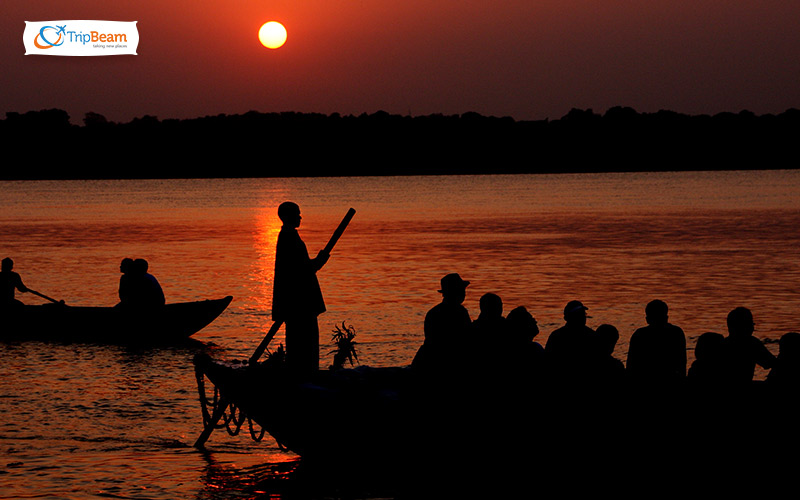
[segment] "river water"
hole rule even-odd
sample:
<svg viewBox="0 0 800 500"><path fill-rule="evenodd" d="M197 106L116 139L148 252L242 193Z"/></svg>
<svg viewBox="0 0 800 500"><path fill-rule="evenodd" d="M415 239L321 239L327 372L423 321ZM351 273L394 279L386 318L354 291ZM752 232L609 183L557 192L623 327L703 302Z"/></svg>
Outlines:
<svg viewBox="0 0 800 500"><path fill-rule="evenodd" d="M191 358L202 350L224 359L247 359L271 324L270 309L275 240L280 227L275 208L288 199L300 204L304 221L299 229L312 255L322 248L350 206L358 211L319 277L329 310L319 318L323 341L336 324L346 323L356 328L360 363L376 367L408 364L422 341L423 314L438 301L439 278L454 271L471 282L465 305L476 318L480 296L490 291L502 296L507 311L524 304L539 321L541 344L562 323L561 312L568 300L581 299L589 308L589 326L612 323L622 334L614 354L624 362L631 333L644 323L644 305L656 297L670 304L670 319L687 333L690 362L696 337L707 330L725 333L725 314L740 304L754 311L757 335L776 353L779 336L800 326L797 284L800 278L800 170L628 173L561 175L4 182L0 192L0 257L12 256L26 286L71 305L113 305L117 302L118 266L122 257L145 257L171 303L233 295L230 308L186 345L158 349L32 341L0 342L0 498L290 498L281 482L298 463L297 456L281 451L270 438L253 444L246 432L234 437L217 430L202 454L191 446L203 428ZM493 355L491 338L482 340L464 366L478 364ZM23 293L18 298L28 303L43 303L43 299ZM330 363L329 349L322 345L322 367ZM283 341L280 331L272 346Z"/></svg>

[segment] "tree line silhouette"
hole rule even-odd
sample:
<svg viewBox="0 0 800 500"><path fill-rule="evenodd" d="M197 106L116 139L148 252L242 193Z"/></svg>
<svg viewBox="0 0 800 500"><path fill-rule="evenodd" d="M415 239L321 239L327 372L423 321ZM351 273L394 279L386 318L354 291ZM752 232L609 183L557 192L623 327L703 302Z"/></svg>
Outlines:
<svg viewBox="0 0 800 500"><path fill-rule="evenodd" d="M26 158L27 168L11 163L0 172L2 179L249 177L529 173L710 170L795 168L788 160L800 122L800 110L792 108L780 114L757 115L749 111L708 115L689 115L667 110L644 114L627 107L616 106L599 115L591 109L573 109L559 119L523 120L477 114L406 116L379 111L371 114L350 115L290 112L255 112L184 119L162 119L147 114L125 123L112 122L99 113L86 113L82 125L73 125L67 112L60 109L7 113L0 125L8 156Z"/></svg>

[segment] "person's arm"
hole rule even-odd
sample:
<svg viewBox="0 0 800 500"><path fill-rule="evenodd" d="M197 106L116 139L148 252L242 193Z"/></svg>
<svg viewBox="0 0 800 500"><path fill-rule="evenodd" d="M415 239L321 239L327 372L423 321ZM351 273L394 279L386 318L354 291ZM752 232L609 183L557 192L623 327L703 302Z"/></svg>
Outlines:
<svg viewBox="0 0 800 500"><path fill-rule="evenodd" d="M323 249L317 255L314 259L311 259L311 264L315 272L320 270L327 262L330 257L329 253Z"/></svg>
<svg viewBox="0 0 800 500"><path fill-rule="evenodd" d="M16 287L19 291L24 293L29 292L29 290L23 283L20 276L17 273L16 278Z"/></svg>
<svg viewBox="0 0 800 500"><path fill-rule="evenodd" d="M755 360L758 365L765 369L770 369L774 367L776 363L776 358L760 340L755 338L757 347L755 351L756 356Z"/></svg>

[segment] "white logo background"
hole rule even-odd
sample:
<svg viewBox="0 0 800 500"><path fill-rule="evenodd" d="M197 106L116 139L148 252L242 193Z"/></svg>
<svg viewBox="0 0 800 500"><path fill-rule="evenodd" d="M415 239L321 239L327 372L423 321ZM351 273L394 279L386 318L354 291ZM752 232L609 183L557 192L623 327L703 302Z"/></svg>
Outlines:
<svg viewBox="0 0 800 500"><path fill-rule="evenodd" d="M43 55L76 56L136 55L139 39L136 21L128 22L88 20L33 21L27 21L23 36L26 55L34 54Z"/></svg>

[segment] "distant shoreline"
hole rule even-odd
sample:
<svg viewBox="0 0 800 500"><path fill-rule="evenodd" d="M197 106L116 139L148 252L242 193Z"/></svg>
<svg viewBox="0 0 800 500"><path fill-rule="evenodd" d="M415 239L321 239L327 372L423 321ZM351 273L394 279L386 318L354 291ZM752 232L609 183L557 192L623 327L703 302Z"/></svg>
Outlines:
<svg viewBox="0 0 800 500"><path fill-rule="evenodd" d="M488 117L477 114L405 116L381 112L351 116L291 112L209 116L192 119L164 119L148 115L125 123L113 123L96 113L86 113L83 126L71 125L69 113L55 109L8 114L0 123L0 132L6 140L6 156L26 158L24 165L7 161L0 175L3 180L82 179L331 177L354 176L506 174L796 169L796 135L800 128L800 110L791 109L776 115L756 115L747 111L709 115L687 115L669 111L641 114L630 108L615 106L602 115L591 111L574 109L558 120L518 121L508 117Z"/></svg>

